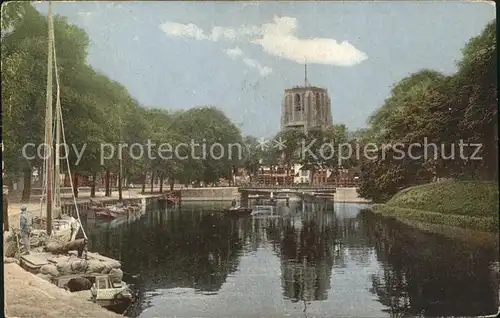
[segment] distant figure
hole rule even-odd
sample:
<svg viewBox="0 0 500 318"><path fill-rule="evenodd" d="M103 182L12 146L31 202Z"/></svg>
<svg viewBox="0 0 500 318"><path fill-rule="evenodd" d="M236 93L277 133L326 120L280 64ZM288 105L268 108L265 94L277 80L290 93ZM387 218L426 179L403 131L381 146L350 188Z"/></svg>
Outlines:
<svg viewBox="0 0 500 318"><path fill-rule="evenodd" d="M233 199L231 204L231 208L232 206L233 208L236 207L237 202L236 199Z"/></svg>
<svg viewBox="0 0 500 318"><path fill-rule="evenodd" d="M21 211L20 216L20 228L21 238L24 246L26 250L25 254L29 254L30 252L30 238L32 226L32 220L31 216L27 210L27 207L23 205L20 210Z"/></svg>

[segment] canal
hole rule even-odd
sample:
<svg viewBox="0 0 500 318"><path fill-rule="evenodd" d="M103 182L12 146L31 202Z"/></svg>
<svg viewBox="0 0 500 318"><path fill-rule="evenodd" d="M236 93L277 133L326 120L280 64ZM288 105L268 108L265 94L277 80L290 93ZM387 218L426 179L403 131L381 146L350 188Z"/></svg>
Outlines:
<svg viewBox="0 0 500 318"><path fill-rule="evenodd" d="M353 204L300 203L280 210L281 218L266 219L234 218L222 215L215 204L185 206L173 211L153 205L141 218L129 223L102 223L88 228L91 250L121 260L126 282L133 284L139 295L139 301L127 311L127 317L216 317L299 316L303 317L324 316L387 317L420 316L475 316L495 313L499 305L498 272L498 244L454 240L440 235L424 232L390 219L385 219L371 213L365 206Z"/></svg>

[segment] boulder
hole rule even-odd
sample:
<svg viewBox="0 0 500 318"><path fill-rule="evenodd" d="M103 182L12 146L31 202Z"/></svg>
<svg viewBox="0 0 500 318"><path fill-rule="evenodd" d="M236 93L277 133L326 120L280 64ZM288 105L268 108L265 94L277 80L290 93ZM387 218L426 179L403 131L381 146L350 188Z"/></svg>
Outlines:
<svg viewBox="0 0 500 318"><path fill-rule="evenodd" d="M55 265L51 264L45 264L47 265L43 265L40 269L40 274L45 275L49 275L53 277L58 277L60 274L57 267Z"/></svg>
<svg viewBox="0 0 500 318"><path fill-rule="evenodd" d="M110 270L109 275L110 279L112 283L121 283L123 276L123 270L114 268Z"/></svg>
<svg viewBox="0 0 500 318"><path fill-rule="evenodd" d="M86 271L86 272L91 273L102 273L102 272L106 267L106 265L98 260L90 260L86 263L88 264Z"/></svg>

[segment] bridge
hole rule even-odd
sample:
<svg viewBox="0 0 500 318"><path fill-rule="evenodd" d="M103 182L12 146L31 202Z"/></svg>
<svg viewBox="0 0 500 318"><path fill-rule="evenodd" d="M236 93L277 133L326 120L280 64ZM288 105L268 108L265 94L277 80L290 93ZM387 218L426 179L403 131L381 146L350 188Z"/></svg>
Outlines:
<svg viewBox="0 0 500 318"><path fill-rule="evenodd" d="M332 185L269 185L253 184L248 185L244 185L239 187L238 191L244 193L244 192L251 193L303 193L336 193L336 186Z"/></svg>

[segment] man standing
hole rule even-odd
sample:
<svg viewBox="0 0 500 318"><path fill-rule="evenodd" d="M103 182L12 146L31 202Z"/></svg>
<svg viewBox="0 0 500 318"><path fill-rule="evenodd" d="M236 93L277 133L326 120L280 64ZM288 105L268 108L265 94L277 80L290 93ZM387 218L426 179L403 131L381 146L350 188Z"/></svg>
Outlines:
<svg viewBox="0 0 500 318"><path fill-rule="evenodd" d="M21 206L20 222L20 226L21 238L26 251L25 255L30 253L30 237L32 226L32 221L31 216L30 216L26 206Z"/></svg>

